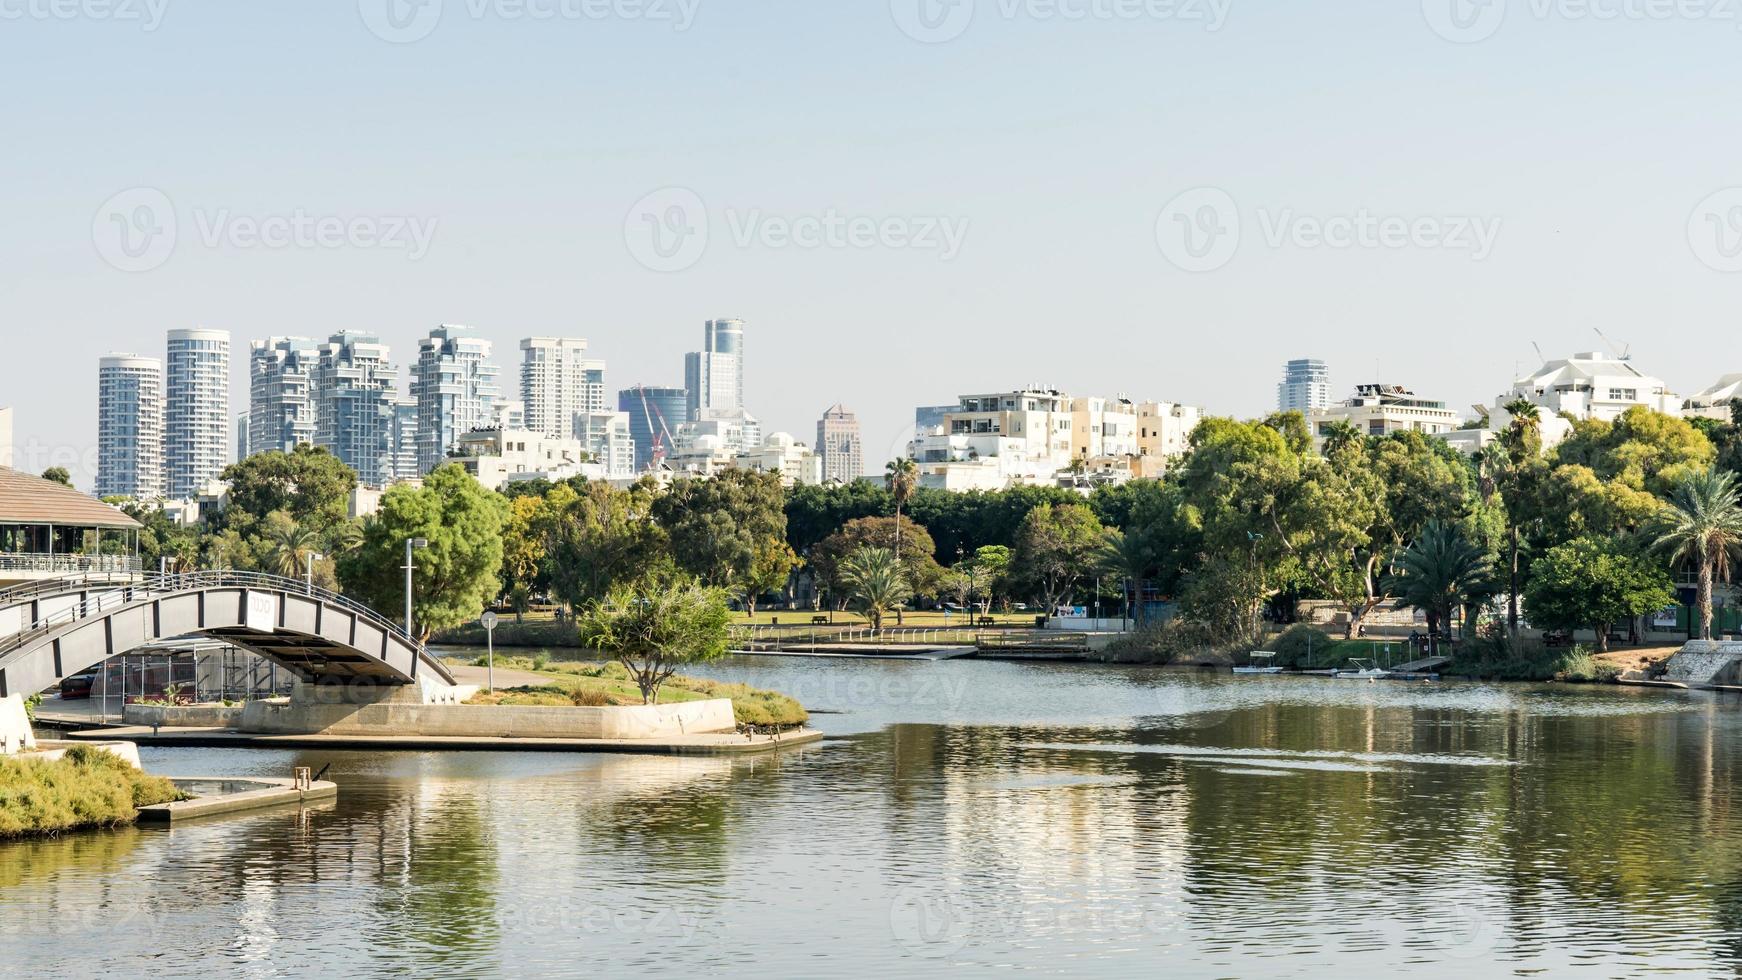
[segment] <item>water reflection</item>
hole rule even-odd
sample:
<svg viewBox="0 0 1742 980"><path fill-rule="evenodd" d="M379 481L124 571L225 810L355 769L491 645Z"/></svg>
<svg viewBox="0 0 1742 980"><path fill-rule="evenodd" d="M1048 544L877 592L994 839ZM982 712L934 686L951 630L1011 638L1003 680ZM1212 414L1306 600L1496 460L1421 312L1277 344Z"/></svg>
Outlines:
<svg viewBox="0 0 1742 980"><path fill-rule="evenodd" d="M70 949L83 973L150 969L167 977L200 973L493 976L697 972L788 976L949 975L972 967L1110 975L1397 974L1462 977L1481 967L1616 976L1671 970L1733 974L1742 963L1742 847L1732 821L1741 738L1734 701L1541 687L1363 685L991 664L830 664L842 677L819 684L814 661L724 665L816 688L831 742L777 757L722 759L505 754L149 752L148 765L181 775L268 774L331 763L344 795L327 808L0 847L0 901L11 924L4 970L65 972ZM972 690L956 717L922 719L942 691ZM103 942L64 942L102 921Z"/></svg>

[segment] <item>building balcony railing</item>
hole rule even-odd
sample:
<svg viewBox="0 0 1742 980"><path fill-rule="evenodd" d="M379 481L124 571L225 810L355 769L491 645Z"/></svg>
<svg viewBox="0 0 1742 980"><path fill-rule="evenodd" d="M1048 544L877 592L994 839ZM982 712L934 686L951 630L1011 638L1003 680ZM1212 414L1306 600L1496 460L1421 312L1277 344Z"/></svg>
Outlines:
<svg viewBox="0 0 1742 980"><path fill-rule="evenodd" d="M142 559L133 556L18 553L0 553L0 573L22 573L68 575L97 574L136 574L144 572Z"/></svg>

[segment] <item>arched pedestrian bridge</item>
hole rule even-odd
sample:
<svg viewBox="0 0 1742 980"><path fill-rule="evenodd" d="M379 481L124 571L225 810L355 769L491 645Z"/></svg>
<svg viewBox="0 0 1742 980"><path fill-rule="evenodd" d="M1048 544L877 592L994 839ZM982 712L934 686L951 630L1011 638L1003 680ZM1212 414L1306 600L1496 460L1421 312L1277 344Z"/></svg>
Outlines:
<svg viewBox="0 0 1742 980"><path fill-rule="evenodd" d="M377 684L402 685L425 679L451 685L454 679L445 666L404 629L357 602L295 580L260 574L224 571L150 577L135 585L114 585L71 579L40 583L0 593L0 697L42 690L117 656L160 639L201 635L224 641L263 656L310 682L368 679Z"/></svg>

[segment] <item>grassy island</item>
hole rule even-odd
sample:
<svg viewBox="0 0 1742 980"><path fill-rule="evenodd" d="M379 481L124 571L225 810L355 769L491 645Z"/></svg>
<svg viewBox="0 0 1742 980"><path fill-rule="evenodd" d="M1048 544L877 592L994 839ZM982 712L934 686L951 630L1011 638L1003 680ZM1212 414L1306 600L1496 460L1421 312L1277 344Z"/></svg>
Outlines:
<svg viewBox="0 0 1742 980"><path fill-rule="evenodd" d="M182 800L188 798L167 779L146 774L121 759L98 748L81 746L50 762L24 756L0 758L0 840L50 835L72 830L112 827L134 823L140 807Z"/></svg>
<svg viewBox="0 0 1742 980"><path fill-rule="evenodd" d="M542 658L496 657L496 668L534 674L551 679L548 685L497 690L494 694L480 693L467 703L512 706L630 706L643 704L643 696L627 670L620 663L550 663ZM803 725L810 717L799 702L781 693L735 684L678 675L666 682L660 690L659 703L675 703L724 698L732 701L739 726L791 728Z"/></svg>

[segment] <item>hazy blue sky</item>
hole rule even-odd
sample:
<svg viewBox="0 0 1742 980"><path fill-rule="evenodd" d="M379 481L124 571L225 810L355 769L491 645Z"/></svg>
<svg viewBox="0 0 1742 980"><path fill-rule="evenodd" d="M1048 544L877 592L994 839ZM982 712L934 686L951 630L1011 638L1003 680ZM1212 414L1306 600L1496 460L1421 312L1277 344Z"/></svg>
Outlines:
<svg viewBox="0 0 1742 980"><path fill-rule="evenodd" d="M1734 6L1528 0L1452 9L1468 0L1144 4L1119 0L809 0L805 2L449 0L308 3L168 0L0 0L5 235L0 238L0 403L16 405L19 443L84 451L95 443L96 357L111 348L160 355L170 327L227 327L237 339L362 328L383 334L402 361L433 324L472 323L496 341L505 376L515 377L520 336L585 335L609 365L609 385L676 383L708 317L749 321L749 404L769 428L812 439L816 417L837 400L861 413L871 464L888 457L917 404L1026 384L1194 402L1224 414L1266 411L1285 358L1316 355L1331 362L1337 389L1382 379L1464 406L1499 394L1539 341L1551 356L1600 347L1594 327L1632 345L1639 364L1689 393L1742 366L1734 329L1742 266L1742 184L1742 23ZM301 215L345 224L267 248L250 239L255 225ZM1318 241L1364 215L1374 222L1370 242L1340 249ZM869 220L813 240L807 217ZM123 240L116 216L161 234Z"/></svg>

